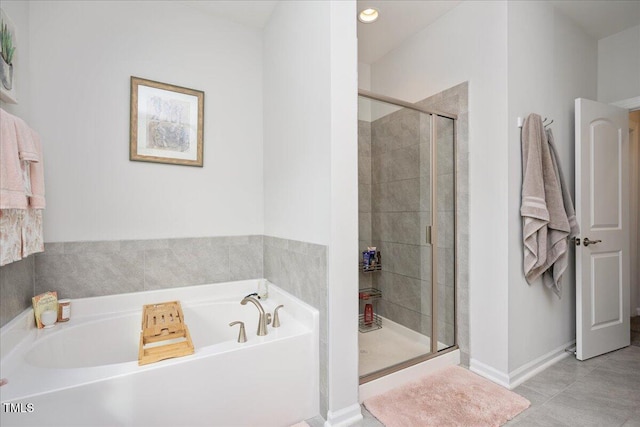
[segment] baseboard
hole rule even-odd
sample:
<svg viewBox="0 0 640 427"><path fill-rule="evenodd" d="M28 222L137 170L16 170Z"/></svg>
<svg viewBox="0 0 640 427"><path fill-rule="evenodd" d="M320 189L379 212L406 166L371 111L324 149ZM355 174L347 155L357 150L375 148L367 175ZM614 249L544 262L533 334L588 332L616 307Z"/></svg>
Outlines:
<svg viewBox="0 0 640 427"><path fill-rule="evenodd" d="M472 358L470 361L469 369L474 372L500 385L509 389L513 389L537 374L570 355L565 349L574 345L576 340L573 340L543 355L507 374L481 362Z"/></svg>
<svg viewBox="0 0 640 427"><path fill-rule="evenodd" d="M475 359L471 358L470 363L469 369L474 372L490 380L495 383L507 388L509 388L509 378L508 374L506 374L494 368Z"/></svg>
<svg viewBox="0 0 640 427"><path fill-rule="evenodd" d="M527 380L563 359L570 356L570 353L564 350L575 345L576 341L573 340L547 353L509 373L509 380L510 388L514 388L521 384Z"/></svg>
<svg viewBox="0 0 640 427"><path fill-rule="evenodd" d="M341 409L337 411L333 411L329 410L327 413L327 419L324 424L324 427L345 427L350 426L362 420L363 418L360 405L357 403L349 406Z"/></svg>

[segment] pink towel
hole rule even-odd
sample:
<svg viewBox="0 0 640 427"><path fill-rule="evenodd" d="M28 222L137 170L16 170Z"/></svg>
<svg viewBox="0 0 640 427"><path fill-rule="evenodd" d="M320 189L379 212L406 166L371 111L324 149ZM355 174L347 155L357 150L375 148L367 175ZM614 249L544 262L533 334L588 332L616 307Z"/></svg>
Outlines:
<svg viewBox="0 0 640 427"><path fill-rule="evenodd" d="M44 250L42 219L42 210L45 206L44 191L44 180L42 156L42 149L38 135L26 125L24 121L0 109L0 266L16 261L29 255Z"/></svg>
<svg viewBox="0 0 640 427"><path fill-rule="evenodd" d="M0 108L0 209L26 209L28 204L25 192L24 177L19 152L19 148L15 117Z"/></svg>
<svg viewBox="0 0 640 427"><path fill-rule="evenodd" d="M41 145L37 134L27 126L23 120L0 109L0 209L26 209L29 205L34 208L43 209L45 205L44 194L44 180ZM32 195L30 203L27 197Z"/></svg>
<svg viewBox="0 0 640 427"><path fill-rule="evenodd" d="M32 137L33 132L22 119L14 116L15 131L17 136L17 141L19 157L21 161L36 162L40 161L40 154Z"/></svg>

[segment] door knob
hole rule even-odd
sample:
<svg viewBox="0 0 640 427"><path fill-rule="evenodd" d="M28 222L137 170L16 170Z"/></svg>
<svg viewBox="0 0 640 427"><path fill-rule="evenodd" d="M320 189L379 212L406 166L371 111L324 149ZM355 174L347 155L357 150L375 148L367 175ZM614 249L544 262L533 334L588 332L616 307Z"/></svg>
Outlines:
<svg viewBox="0 0 640 427"><path fill-rule="evenodd" d="M583 239L583 242L584 246L588 246L591 244L596 244L602 242L602 240L591 240L587 237Z"/></svg>

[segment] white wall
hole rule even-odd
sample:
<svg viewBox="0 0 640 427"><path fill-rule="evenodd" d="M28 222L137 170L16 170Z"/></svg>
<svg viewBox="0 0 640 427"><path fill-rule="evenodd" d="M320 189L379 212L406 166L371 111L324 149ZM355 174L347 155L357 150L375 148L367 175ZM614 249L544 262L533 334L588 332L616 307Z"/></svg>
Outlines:
<svg viewBox="0 0 640 427"><path fill-rule="evenodd" d="M470 346L472 358L500 372L507 372L507 288L508 230L505 225L508 219L508 199L507 130L505 126L507 118L507 58L506 27L507 7L505 2L490 2L475 1L462 3L433 24L411 38L371 66L371 91L411 102L420 100L465 81L469 81L469 111L470 255Z"/></svg>
<svg viewBox="0 0 640 427"><path fill-rule="evenodd" d="M2 1L1 7L14 24L16 40L14 41L16 48L13 61L14 69L14 85L18 104L10 104L0 101L0 107L6 111L21 118L30 124L30 111L29 106L30 90L29 79L31 70L29 56L30 49L29 32L30 25L29 12L29 4L21 1Z"/></svg>
<svg viewBox="0 0 640 427"><path fill-rule="evenodd" d="M359 260L358 249L358 119L357 97L358 77L356 24L356 0L346 1L331 2L331 189L331 242L329 250L329 285L328 294L329 344L328 348L329 374L329 409L327 416L327 425L346 425L362 418L358 398L359 377L358 372L358 332L357 325L358 301L356 297L358 289L358 274L356 266Z"/></svg>
<svg viewBox="0 0 640 427"><path fill-rule="evenodd" d="M358 62L358 88L366 90L370 90L371 86L371 65L363 62Z"/></svg>
<svg viewBox="0 0 640 427"><path fill-rule="evenodd" d="M357 274L357 196L357 122L356 92L357 84L355 1L334 2L279 2L264 31L264 227L266 235L328 245L328 277L327 298L328 320L328 373L327 378L328 404L327 425L338 425L361 418L357 397L358 384L357 361Z"/></svg>
<svg viewBox="0 0 640 427"><path fill-rule="evenodd" d="M572 22L546 2L534 1L508 2L508 78L509 114L508 127L509 201L508 206L509 254L508 260L509 270L508 292L509 296L509 371L512 372L537 359L564 346L575 339L575 263L572 250L568 269L562 281L563 291L560 300L539 281L530 286L524 278L520 208L522 164L521 159L520 130L516 126L517 117L535 113L554 120L552 126L561 165L572 194L574 186L574 98L581 97L594 99L596 95L597 42L585 34Z"/></svg>
<svg viewBox="0 0 640 427"><path fill-rule="evenodd" d="M41 134L44 148L47 206L44 225L46 242L256 234L263 234L262 160L262 40L260 32L206 15L175 2L81 2L31 2L30 7L31 75L31 123ZM129 116L130 80L131 75L205 91L204 167L200 168L129 161Z"/></svg>
<svg viewBox="0 0 640 427"><path fill-rule="evenodd" d="M330 233L330 143L331 139L330 72L329 6L319 2L280 2L264 30L264 231L266 235L328 245Z"/></svg>
<svg viewBox="0 0 640 427"><path fill-rule="evenodd" d="M640 96L640 24L636 26L599 40L598 45L598 82L597 95L598 101L610 103Z"/></svg>
<svg viewBox="0 0 640 427"><path fill-rule="evenodd" d="M358 89L361 89L369 91L371 90L371 65L362 62L358 62ZM371 106L372 102L358 97L358 120L371 121Z"/></svg>

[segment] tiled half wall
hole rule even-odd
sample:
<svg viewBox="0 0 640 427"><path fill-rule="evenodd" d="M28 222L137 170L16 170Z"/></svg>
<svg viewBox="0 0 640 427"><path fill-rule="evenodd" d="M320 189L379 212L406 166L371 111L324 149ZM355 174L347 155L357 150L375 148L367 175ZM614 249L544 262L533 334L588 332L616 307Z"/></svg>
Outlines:
<svg viewBox="0 0 640 427"><path fill-rule="evenodd" d="M327 413L327 323L327 282L328 278L327 259L327 250L325 246L315 244L264 236L264 277L305 302L319 310L320 318L320 341L319 345L320 373L319 377L320 385L320 410L322 415Z"/></svg>
<svg viewBox="0 0 640 427"><path fill-rule="evenodd" d="M55 289L62 298L80 298L221 282L263 277L263 236L235 236L229 237L186 238L145 240L50 243L45 244L45 252L35 256L35 294Z"/></svg>
<svg viewBox="0 0 640 427"><path fill-rule="evenodd" d="M34 262L35 256L32 255L24 259L0 267L0 326L4 325L31 305L31 299L34 295L34 279L35 275Z"/></svg>

